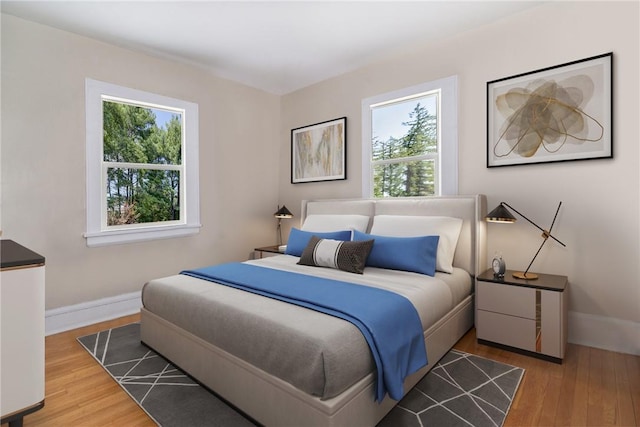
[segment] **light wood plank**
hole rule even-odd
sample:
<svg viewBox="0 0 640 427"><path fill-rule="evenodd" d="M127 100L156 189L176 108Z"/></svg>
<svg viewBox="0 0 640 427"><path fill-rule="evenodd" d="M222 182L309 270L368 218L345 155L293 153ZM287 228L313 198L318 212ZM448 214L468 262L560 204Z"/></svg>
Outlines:
<svg viewBox="0 0 640 427"><path fill-rule="evenodd" d="M601 351L592 351L590 348L589 353L589 365L588 386L587 425L596 427L605 425L603 416L604 414L602 402L603 398L603 378L602 355Z"/></svg>
<svg viewBox="0 0 640 427"><path fill-rule="evenodd" d="M605 426L614 426L619 425L620 419L619 406L617 400L617 388L614 361L614 353L610 351L603 351L602 364L602 384L603 388L602 395L602 401L603 421Z"/></svg>
<svg viewBox="0 0 640 427"><path fill-rule="evenodd" d="M544 408L540 414L538 425L544 425L551 426L556 425L556 420L558 407L558 403L560 399L561 393L562 377L558 378L557 376L550 375L544 392L544 396L540 409Z"/></svg>
<svg viewBox="0 0 640 427"><path fill-rule="evenodd" d="M616 391L616 400L618 411L618 424L623 426L628 425L632 425L635 419L634 409L632 395L626 363L626 358L624 354L616 353L612 353L613 357L612 365L614 370Z"/></svg>
<svg viewBox="0 0 640 427"><path fill-rule="evenodd" d="M635 422L640 424L640 357L629 355L624 355L626 363L627 372L635 416Z"/></svg>
<svg viewBox="0 0 640 427"><path fill-rule="evenodd" d="M570 420L570 425L581 426L587 425L587 421L589 392L589 381L590 357L589 348L580 346L576 346L575 348L577 352L578 360L578 365L576 375L576 388L573 397L574 398L571 417Z"/></svg>
<svg viewBox="0 0 640 427"><path fill-rule="evenodd" d="M553 425L558 426L566 426L571 425L571 416L573 412L574 400L577 384L578 358L578 350L575 345L569 343L563 364L562 382L560 388L560 392L555 419Z"/></svg>

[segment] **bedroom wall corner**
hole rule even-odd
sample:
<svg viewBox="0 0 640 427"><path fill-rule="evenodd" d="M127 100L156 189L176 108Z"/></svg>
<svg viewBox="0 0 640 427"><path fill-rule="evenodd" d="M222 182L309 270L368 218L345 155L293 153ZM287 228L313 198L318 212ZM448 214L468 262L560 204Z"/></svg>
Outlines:
<svg viewBox="0 0 640 427"><path fill-rule="evenodd" d="M1 193L3 238L13 239L46 256L46 310L75 309L78 304L87 304L139 291L147 280L174 274L184 269L249 258L254 247L269 244L275 237L273 216L278 200L278 143L281 97L217 77L206 70L136 52L2 13L1 38L2 144ZM83 234L85 230L85 81L86 77L193 102L199 104L200 202L201 230L196 236L111 246L88 248Z"/></svg>

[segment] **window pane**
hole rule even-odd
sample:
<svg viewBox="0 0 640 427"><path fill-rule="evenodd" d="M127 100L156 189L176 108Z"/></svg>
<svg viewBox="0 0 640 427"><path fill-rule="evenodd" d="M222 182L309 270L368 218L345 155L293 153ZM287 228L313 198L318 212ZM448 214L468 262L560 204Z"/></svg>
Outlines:
<svg viewBox="0 0 640 427"><path fill-rule="evenodd" d="M173 170L153 170L122 168L107 168L107 226L145 223L180 220L180 172Z"/></svg>
<svg viewBox="0 0 640 427"><path fill-rule="evenodd" d="M398 102L389 103L372 108L372 161L407 157L437 152L437 94L432 94Z"/></svg>
<svg viewBox="0 0 640 427"><path fill-rule="evenodd" d="M401 162L374 166L374 197L395 197L426 196L435 195L435 160L421 160L423 161Z"/></svg>
<svg viewBox="0 0 640 427"><path fill-rule="evenodd" d="M373 96L362 100L362 154L362 196L366 198L373 197L383 197L390 193L405 195L406 190L383 188L383 181L392 177L384 176L381 171L392 167L379 165L432 159L435 172L428 185L434 187L433 195L457 194L458 181L457 86L457 76L450 76L445 78L416 85ZM374 182L374 175L378 177L378 183ZM426 193L433 192L427 187Z"/></svg>
<svg viewBox="0 0 640 427"><path fill-rule="evenodd" d="M181 163L182 133L182 115L173 111L138 106L110 101L103 101L103 160L109 162L117 162L176 165Z"/></svg>

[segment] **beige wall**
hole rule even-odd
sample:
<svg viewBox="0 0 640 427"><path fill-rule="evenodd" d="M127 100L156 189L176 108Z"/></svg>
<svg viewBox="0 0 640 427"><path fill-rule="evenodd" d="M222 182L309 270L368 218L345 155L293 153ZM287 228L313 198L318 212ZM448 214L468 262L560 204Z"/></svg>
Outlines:
<svg viewBox="0 0 640 427"><path fill-rule="evenodd" d="M571 283L570 306L576 325L572 333L579 335L592 316L597 320L615 319L625 333L635 330L635 337L621 337L621 341L635 338L634 349L640 354L639 219L640 180L639 169L639 89L640 14L638 2L551 2L510 18L445 41L439 41L418 51L404 53L393 60L371 66L334 78L283 97L281 151L283 159L290 159L289 130L296 127L347 115L348 181L290 185L288 168L280 168L280 198L299 213L299 201L304 198L341 197L359 197L361 193L361 100L378 94L453 75L458 75L459 107L459 194L485 193L491 209L501 201L506 201L537 222L549 225L558 202L564 202L554 230L568 248L549 242L534 264L533 270L568 275ZM504 77L605 53L614 51L614 159L487 169L486 165L486 82ZM525 269L541 241L537 230L523 220L512 226L489 225L488 255L503 252L508 268Z"/></svg>
<svg viewBox="0 0 640 427"><path fill-rule="evenodd" d="M277 174L278 154L273 148L279 132L279 97L214 77L205 71L137 53L2 14L2 238L12 239L46 256L46 308L51 309L137 291L149 279L176 273L182 269L247 258L254 246L272 244L275 240L275 222L272 216L278 204ZM195 102L200 106L200 181L201 231L197 236L89 249L82 234L85 230L85 117L84 86L86 77Z"/></svg>

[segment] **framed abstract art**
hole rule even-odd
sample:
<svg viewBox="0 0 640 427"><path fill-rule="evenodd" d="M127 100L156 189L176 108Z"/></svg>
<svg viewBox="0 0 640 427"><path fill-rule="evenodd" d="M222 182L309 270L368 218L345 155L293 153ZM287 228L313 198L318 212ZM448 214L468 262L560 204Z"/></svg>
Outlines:
<svg viewBox="0 0 640 427"><path fill-rule="evenodd" d="M487 167L491 167L605 158L613 157L612 134L612 53L605 54L492 81L487 83Z"/></svg>
<svg viewBox="0 0 640 427"><path fill-rule="evenodd" d="M323 181L346 180L346 117L340 118L298 128L291 130L291 183L301 183Z"/></svg>

